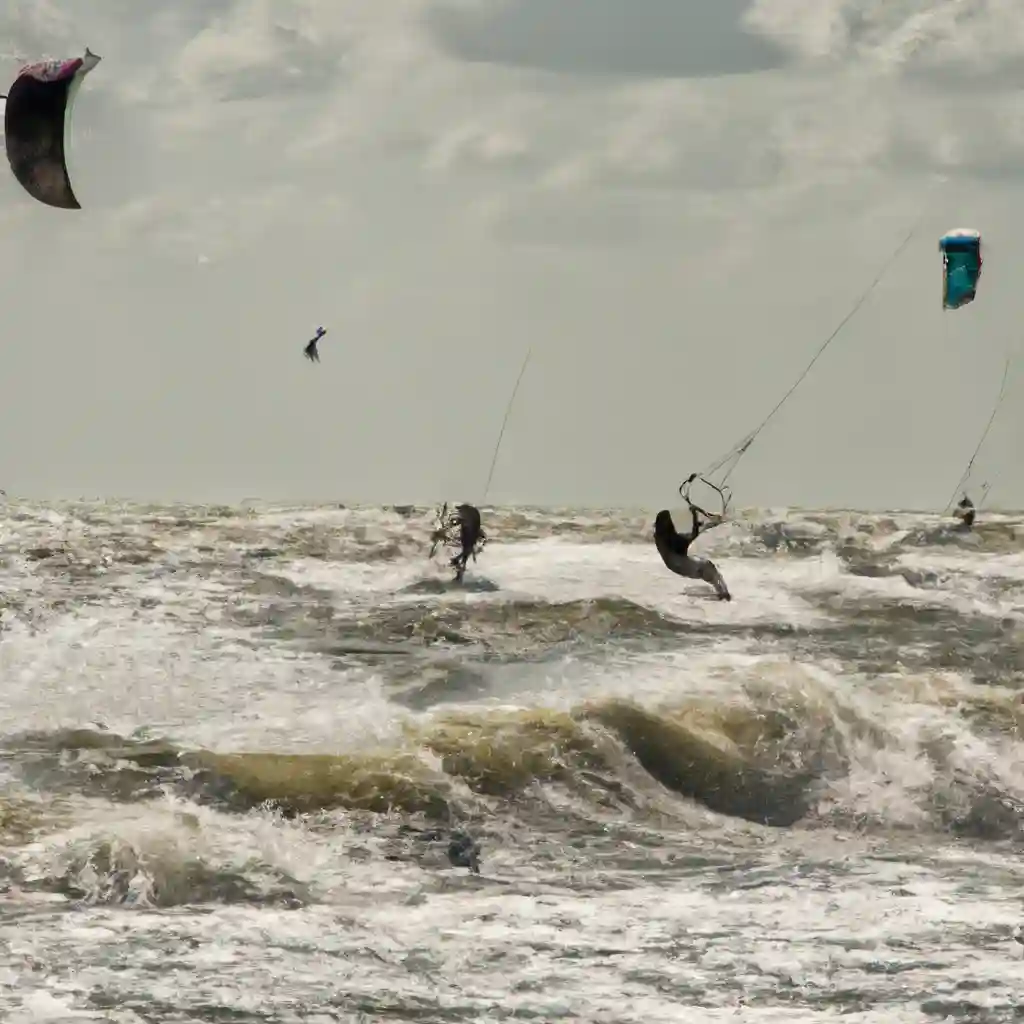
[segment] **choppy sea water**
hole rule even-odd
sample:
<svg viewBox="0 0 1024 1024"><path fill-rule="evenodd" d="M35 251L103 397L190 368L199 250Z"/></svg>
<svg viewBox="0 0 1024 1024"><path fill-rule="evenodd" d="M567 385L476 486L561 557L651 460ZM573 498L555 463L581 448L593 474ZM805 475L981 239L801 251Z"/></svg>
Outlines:
<svg viewBox="0 0 1024 1024"><path fill-rule="evenodd" d="M651 514L484 509L490 543L460 589L448 586L443 561L426 562L432 510L8 504L0 540L0 1019L8 1024L96 1020L118 1024L541 1021L1004 1022L1024 1016L1024 963L1015 932L1022 915L1024 519L988 514L969 536L935 516L760 512L713 531L697 547L718 562L735 600L718 603L706 585L668 574L650 541ZM453 847L479 846L479 874L450 862Z"/></svg>

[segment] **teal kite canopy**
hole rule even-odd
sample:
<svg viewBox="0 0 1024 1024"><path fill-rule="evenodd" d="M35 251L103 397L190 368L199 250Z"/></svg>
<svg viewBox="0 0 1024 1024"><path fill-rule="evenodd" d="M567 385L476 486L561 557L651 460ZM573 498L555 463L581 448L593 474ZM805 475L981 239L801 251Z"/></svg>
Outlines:
<svg viewBox="0 0 1024 1024"><path fill-rule="evenodd" d="M957 309L971 302L975 299L983 262L981 252L981 234L973 229L955 229L942 236L939 241L939 248L943 255L943 309Z"/></svg>

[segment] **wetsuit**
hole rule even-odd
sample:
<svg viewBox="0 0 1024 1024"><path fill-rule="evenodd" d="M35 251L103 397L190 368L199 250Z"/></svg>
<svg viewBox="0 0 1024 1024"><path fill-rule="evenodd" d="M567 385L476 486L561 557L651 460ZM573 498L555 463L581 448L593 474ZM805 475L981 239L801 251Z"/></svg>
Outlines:
<svg viewBox="0 0 1024 1024"><path fill-rule="evenodd" d="M326 332L319 330L315 337L309 341L307 345L304 349L305 356L311 361L319 362L318 344L319 340L323 337Z"/></svg>
<svg viewBox="0 0 1024 1024"><path fill-rule="evenodd" d="M693 558L688 552L689 546L699 535L701 527L696 508L691 505L692 529L691 534L681 534L676 531L670 512L664 509L657 514L654 527L655 543L662 560L669 570L683 577L702 580L712 585L720 600L731 600L731 595L716 566L708 559Z"/></svg>
<svg viewBox="0 0 1024 1024"><path fill-rule="evenodd" d="M459 536L461 551L450 560L450 565L455 571L455 582L462 582L468 561L472 556L475 560L478 550L478 544L482 545L486 538L483 530L480 512L476 507L468 504L463 504L458 506L452 520L459 525Z"/></svg>
<svg viewBox="0 0 1024 1024"><path fill-rule="evenodd" d="M957 505L957 515L966 530L970 530L973 526L976 516L976 510L970 498L965 495Z"/></svg>

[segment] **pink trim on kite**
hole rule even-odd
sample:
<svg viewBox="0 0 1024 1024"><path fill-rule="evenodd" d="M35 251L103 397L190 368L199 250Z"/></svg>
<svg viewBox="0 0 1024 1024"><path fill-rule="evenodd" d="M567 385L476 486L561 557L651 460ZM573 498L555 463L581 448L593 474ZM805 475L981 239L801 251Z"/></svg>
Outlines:
<svg viewBox="0 0 1024 1024"><path fill-rule="evenodd" d="M45 61L25 66L19 73L18 78L28 76L42 82L56 82L72 77L82 66L84 62L83 58L75 58L71 59Z"/></svg>

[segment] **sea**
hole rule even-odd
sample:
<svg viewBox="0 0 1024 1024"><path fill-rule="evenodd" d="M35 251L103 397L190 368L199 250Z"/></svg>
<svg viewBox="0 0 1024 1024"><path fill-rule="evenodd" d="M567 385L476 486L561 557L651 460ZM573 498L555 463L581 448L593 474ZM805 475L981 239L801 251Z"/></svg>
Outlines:
<svg viewBox="0 0 1024 1024"><path fill-rule="evenodd" d="M1024 1018L1022 810L1024 795L1024 516L984 511L969 534L938 514L745 510L698 540L693 551L716 561L734 597L720 603L708 585L669 574L652 544L653 511L482 508L488 544L457 587L442 556L428 559L434 509L246 504L238 507L91 502L40 504L9 498L0 517L0 1020L5 1024L339 1024L343 1022L497 1022L963 1024Z"/></svg>

